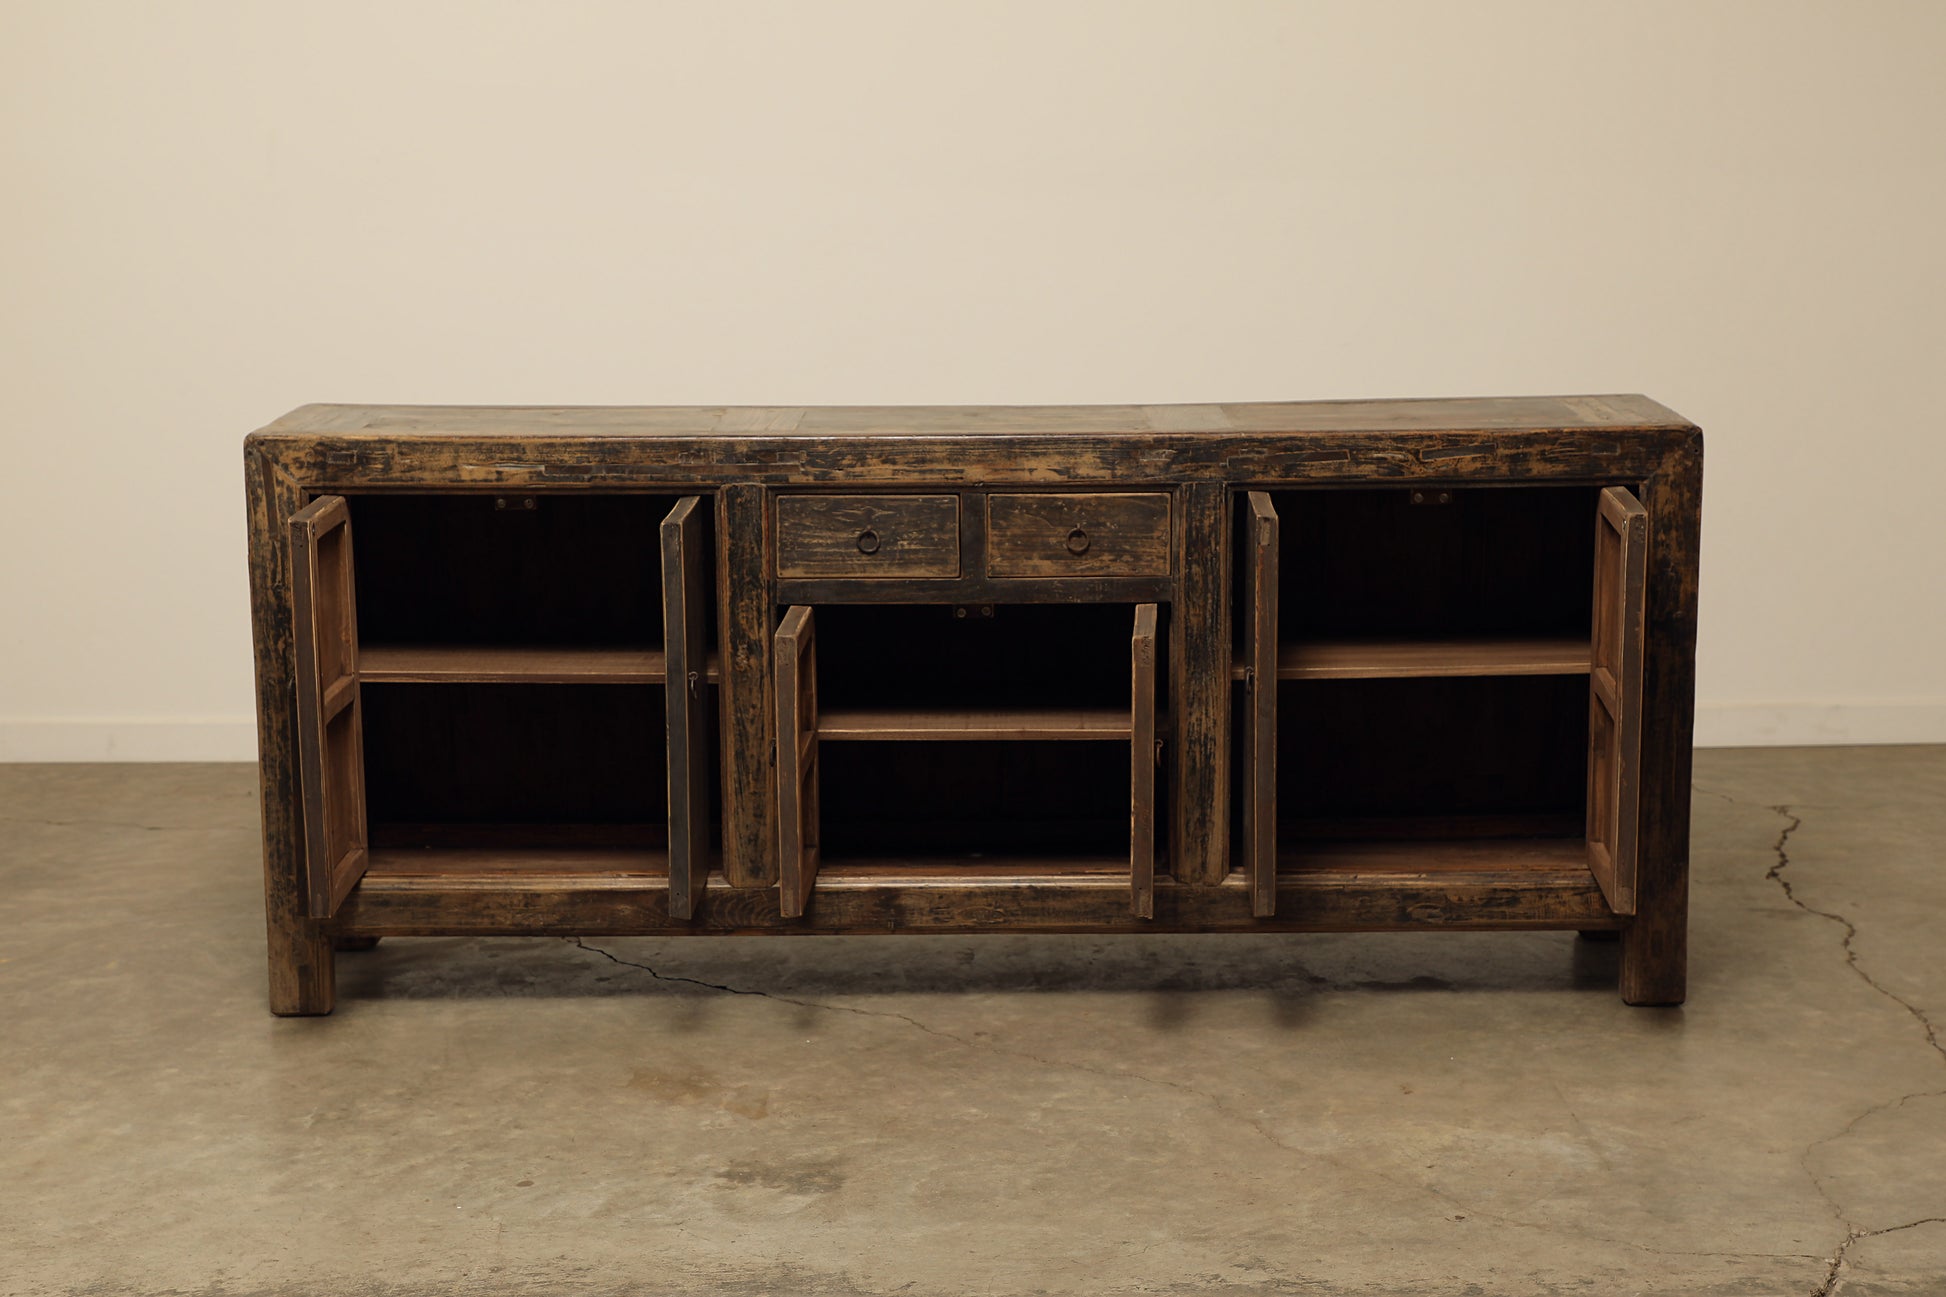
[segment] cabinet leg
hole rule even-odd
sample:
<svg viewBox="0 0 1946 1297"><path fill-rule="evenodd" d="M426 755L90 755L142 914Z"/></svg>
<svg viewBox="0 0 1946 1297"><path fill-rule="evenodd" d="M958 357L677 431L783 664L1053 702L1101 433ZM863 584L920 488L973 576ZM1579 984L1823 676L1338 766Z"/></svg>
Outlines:
<svg viewBox="0 0 1946 1297"><path fill-rule="evenodd" d="M318 933L309 925L298 922L284 928L273 920L269 934L269 994L271 1011L278 1016L310 1016L330 1014L335 1006L335 955L332 938Z"/></svg>
<svg viewBox="0 0 1946 1297"><path fill-rule="evenodd" d="M1672 1005L1682 1003L1686 993L1691 771L1692 767L1696 617L1696 562L1702 468L1700 434L1690 433L1671 449L1641 498L1654 522L1647 577L1647 643L1643 672L1642 785L1637 846L1636 911L1622 933L1620 988L1623 1000L1630 1005Z"/></svg>
<svg viewBox="0 0 1946 1297"><path fill-rule="evenodd" d="M1594 930L1581 930L1577 932L1578 939L1585 942L1614 942L1620 939L1620 931L1611 929L1596 929Z"/></svg>
<svg viewBox="0 0 1946 1297"><path fill-rule="evenodd" d="M338 953L350 953L370 951L376 947L382 939L377 936L341 936L332 937L332 949Z"/></svg>
<svg viewBox="0 0 1946 1297"><path fill-rule="evenodd" d="M1625 1004L1641 1006L1681 1005L1686 995L1687 950L1686 933L1686 906L1679 902L1673 915L1640 912L1621 935L1620 991Z"/></svg>

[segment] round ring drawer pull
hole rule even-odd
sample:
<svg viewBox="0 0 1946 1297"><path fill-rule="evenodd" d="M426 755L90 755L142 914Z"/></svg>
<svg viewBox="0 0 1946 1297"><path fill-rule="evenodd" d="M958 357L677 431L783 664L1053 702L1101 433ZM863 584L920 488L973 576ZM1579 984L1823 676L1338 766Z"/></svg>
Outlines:
<svg viewBox="0 0 1946 1297"><path fill-rule="evenodd" d="M1090 546L1090 538L1084 529L1077 527L1068 534L1065 545L1069 553L1078 556L1086 553Z"/></svg>
<svg viewBox="0 0 1946 1297"><path fill-rule="evenodd" d="M880 546L880 539L875 530L868 528L859 533L856 542L857 547L860 552L868 555L877 552Z"/></svg>

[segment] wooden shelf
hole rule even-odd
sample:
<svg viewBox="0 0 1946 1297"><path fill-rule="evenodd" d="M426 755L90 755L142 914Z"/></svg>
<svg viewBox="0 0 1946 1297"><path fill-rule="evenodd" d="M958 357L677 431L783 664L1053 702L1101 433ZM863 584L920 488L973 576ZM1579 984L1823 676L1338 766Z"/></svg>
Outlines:
<svg viewBox="0 0 1946 1297"><path fill-rule="evenodd" d="M1100 856L1009 855L980 858L941 855L872 853L821 861L818 876L821 885L836 881L889 882L900 886L927 881L940 886L974 885L1011 880L1024 882L1039 879L1110 879L1126 885L1131 867L1126 855Z"/></svg>
<svg viewBox="0 0 1946 1297"><path fill-rule="evenodd" d="M1406 843L1441 839L1462 842L1492 839L1579 838L1585 828L1585 811L1578 807L1563 810L1433 815L1345 817L1287 817L1279 823L1280 849L1304 851L1317 842Z"/></svg>
<svg viewBox="0 0 1946 1297"><path fill-rule="evenodd" d="M365 683L653 684L666 682L666 655L659 649L558 646L374 644L360 646L359 677ZM719 674L713 654L706 675L713 682Z"/></svg>
<svg viewBox="0 0 1946 1297"><path fill-rule="evenodd" d="M1527 637L1424 640L1328 640L1281 643L1277 655L1278 680L1307 680L1588 674L1590 667L1589 641L1574 637ZM1240 661L1233 664L1232 678L1244 679L1245 665Z"/></svg>
<svg viewBox="0 0 1946 1297"><path fill-rule="evenodd" d="M929 709L855 708L825 710L818 717L815 728L819 740L931 741L1077 740L1129 742L1133 734L1131 714L1127 709Z"/></svg>
<svg viewBox="0 0 1946 1297"><path fill-rule="evenodd" d="M668 843L668 825L659 822L613 823L567 821L527 822L488 822L444 821L440 822L375 822L370 825L370 839L373 850L474 849L582 848L665 851Z"/></svg>
<svg viewBox="0 0 1946 1297"><path fill-rule="evenodd" d="M1586 841L1578 836L1550 838L1409 839L1368 841L1315 841L1279 843L1278 878L1325 875L1407 875L1552 873L1592 884Z"/></svg>
<svg viewBox="0 0 1946 1297"><path fill-rule="evenodd" d="M666 879L668 871L667 849L606 846L482 846L378 847L371 850L365 879L474 876L499 878L530 877L650 878Z"/></svg>

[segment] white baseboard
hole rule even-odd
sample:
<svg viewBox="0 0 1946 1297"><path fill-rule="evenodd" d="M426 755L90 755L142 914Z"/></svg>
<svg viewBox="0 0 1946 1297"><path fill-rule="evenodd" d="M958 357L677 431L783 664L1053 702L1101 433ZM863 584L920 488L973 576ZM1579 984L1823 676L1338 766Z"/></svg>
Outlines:
<svg viewBox="0 0 1946 1297"><path fill-rule="evenodd" d="M1946 744L1946 699L1933 698L1902 701L1754 703L1699 702L1695 722L1695 740L1697 747L1739 747L1906 744Z"/></svg>
<svg viewBox="0 0 1946 1297"><path fill-rule="evenodd" d="M43 718L0 720L0 762L253 762L256 757L255 722L247 717L204 718L129 718L107 719ZM1902 702L1756 703L1699 703L1695 734L1698 747L1912 744L1946 744L1946 698Z"/></svg>
<svg viewBox="0 0 1946 1297"><path fill-rule="evenodd" d="M0 718L0 762L254 762L256 758L256 725L249 717L179 718Z"/></svg>

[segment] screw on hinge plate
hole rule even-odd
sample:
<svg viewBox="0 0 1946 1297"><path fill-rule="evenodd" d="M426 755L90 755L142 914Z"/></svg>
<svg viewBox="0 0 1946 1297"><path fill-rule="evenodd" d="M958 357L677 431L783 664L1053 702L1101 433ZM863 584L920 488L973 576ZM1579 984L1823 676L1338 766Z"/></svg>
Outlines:
<svg viewBox="0 0 1946 1297"><path fill-rule="evenodd" d="M495 511L508 511L512 510L527 511L536 511L538 506L537 498L532 496L523 497L495 497L494 505Z"/></svg>
<svg viewBox="0 0 1946 1297"><path fill-rule="evenodd" d="M995 604L977 604L975 605L954 605L952 616L957 620L992 620L995 616Z"/></svg>
<svg viewBox="0 0 1946 1297"><path fill-rule="evenodd" d="M1447 505L1452 502L1453 494L1449 489L1413 489L1410 493L1410 502L1414 505Z"/></svg>

